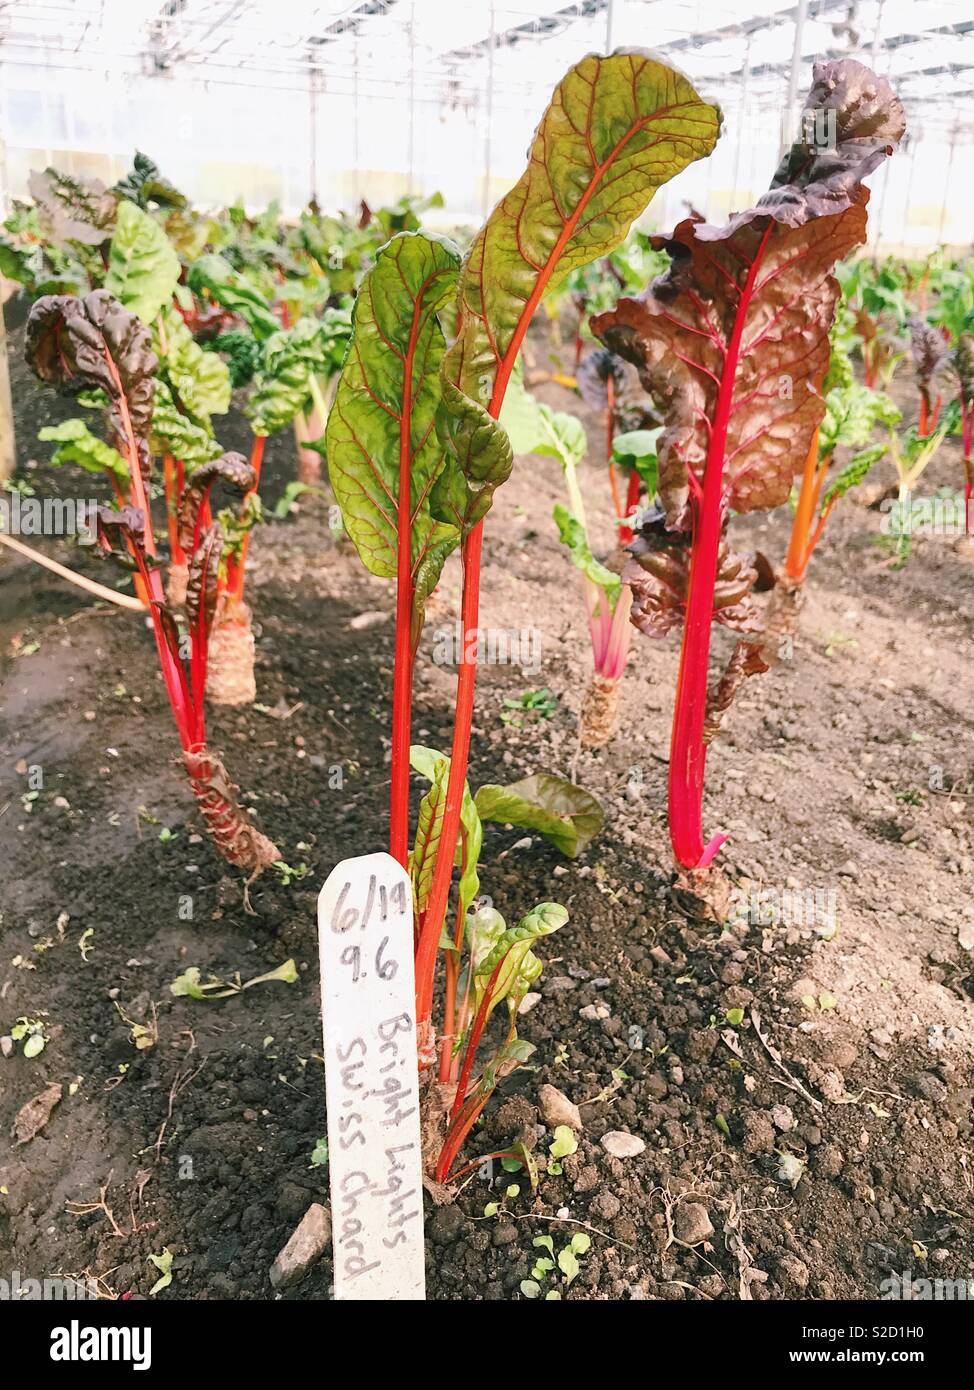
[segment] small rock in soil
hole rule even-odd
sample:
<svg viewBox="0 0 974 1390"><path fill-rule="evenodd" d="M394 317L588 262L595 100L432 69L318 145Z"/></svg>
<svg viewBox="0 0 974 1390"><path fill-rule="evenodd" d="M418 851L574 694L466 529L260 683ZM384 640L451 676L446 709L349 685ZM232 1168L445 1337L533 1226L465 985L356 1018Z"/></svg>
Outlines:
<svg viewBox="0 0 974 1390"><path fill-rule="evenodd" d="M617 1196L607 1190L602 1190L594 1198L589 1209L590 1215L607 1220L612 1220L620 1214L622 1204Z"/></svg>
<svg viewBox="0 0 974 1390"><path fill-rule="evenodd" d="M544 1123L550 1130L560 1125L567 1125L578 1133L583 1127L578 1107L562 1092L550 1084L546 1084L541 1087L538 1097L540 1114Z"/></svg>
<svg viewBox="0 0 974 1390"><path fill-rule="evenodd" d="M510 1244L516 1240L517 1236L517 1226L512 1222L502 1222L496 1226L493 1233L492 1242L495 1247L501 1247Z"/></svg>
<svg viewBox="0 0 974 1390"><path fill-rule="evenodd" d="M791 1131L795 1123L794 1115L789 1106L779 1104L771 1108L771 1120L777 1130L784 1133Z"/></svg>
<svg viewBox="0 0 974 1390"><path fill-rule="evenodd" d="M751 1156L769 1153L773 1150L775 1142L775 1131L773 1123L765 1112L751 1112L744 1119L744 1131L743 1148L745 1153Z"/></svg>
<svg viewBox="0 0 974 1390"><path fill-rule="evenodd" d="M608 1019L610 1015L610 1010L604 1005L589 1004L582 1007L579 1011L579 1017L588 1022L597 1022L603 1020Z"/></svg>
<svg viewBox="0 0 974 1390"><path fill-rule="evenodd" d="M427 1233L434 1244L438 1246L450 1245L457 1239L464 1224L464 1214L457 1205L449 1205L436 1208L428 1226Z"/></svg>
<svg viewBox="0 0 974 1390"><path fill-rule="evenodd" d="M604 1135L600 1141L603 1149L610 1155L619 1159L635 1157L644 1151L645 1143L641 1138L624 1131L610 1131Z"/></svg>
<svg viewBox="0 0 974 1390"><path fill-rule="evenodd" d="M367 630L383 624L388 621L389 613L377 610L368 610L354 616L348 623L349 629L355 631Z"/></svg>
<svg viewBox="0 0 974 1390"><path fill-rule="evenodd" d="M779 1259L777 1268L779 1279L786 1292L803 1292L807 1287L809 1280L809 1271L807 1266L803 1261L793 1254L785 1254Z"/></svg>
<svg viewBox="0 0 974 1390"><path fill-rule="evenodd" d="M676 1239L686 1245L696 1245L708 1240L714 1235L714 1229L706 1206L700 1203L686 1203L677 1207L673 1214L673 1229Z"/></svg>
<svg viewBox="0 0 974 1390"><path fill-rule="evenodd" d="M10 1057L14 1050L14 1041L9 1035L5 1035L0 1038L0 1053L5 1058Z"/></svg>
<svg viewBox="0 0 974 1390"><path fill-rule="evenodd" d="M300 1223L274 1262L270 1271L270 1282L275 1289L286 1289L301 1281L324 1252L330 1247L332 1235L330 1212L322 1205L315 1202L309 1207Z"/></svg>

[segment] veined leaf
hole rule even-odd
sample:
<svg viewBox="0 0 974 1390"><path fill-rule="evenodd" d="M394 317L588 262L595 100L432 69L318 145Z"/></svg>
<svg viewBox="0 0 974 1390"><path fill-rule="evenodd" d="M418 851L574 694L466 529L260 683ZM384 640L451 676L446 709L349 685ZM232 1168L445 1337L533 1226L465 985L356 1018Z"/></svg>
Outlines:
<svg viewBox="0 0 974 1390"><path fill-rule="evenodd" d="M197 344L181 315L174 307L163 308L160 321L154 328L154 340L162 366L179 401L186 411L208 428L211 414L225 414L230 407L232 391L229 368L222 358Z"/></svg>
<svg viewBox="0 0 974 1390"><path fill-rule="evenodd" d="M162 307L170 302L181 271L179 259L160 225L132 201L123 200L118 208L116 225L109 252L109 267L104 287L144 323L150 326Z"/></svg>
<svg viewBox="0 0 974 1390"><path fill-rule="evenodd" d="M543 971L543 962L534 955L532 948L540 938L557 930L567 922L569 913L561 904L547 902L538 905L515 926L500 934L489 953L482 957L475 967L473 1007L471 1011L475 1016L489 990L486 1019L500 1003L507 999L513 1015L524 996Z"/></svg>
<svg viewBox="0 0 974 1390"><path fill-rule="evenodd" d="M643 51L619 51L608 57L587 56L561 81L534 137L526 172L493 212L468 252L458 294L459 332L445 364L447 379L478 409L459 422L452 441L472 495L468 520L483 516L506 473L496 467L475 469L477 454L470 436L485 430L483 415L497 416L527 327L543 295L577 268L615 248L661 184L712 150L719 133L720 110L704 102L683 76ZM448 390L447 405L455 413L459 405Z"/></svg>
<svg viewBox="0 0 974 1390"><path fill-rule="evenodd" d="M592 794L562 778L546 773L538 773L510 785L486 784L477 791L475 804L481 819L510 824L537 831L569 857L577 857L601 830L604 818L602 807Z"/></svg>
<svg viewBox="0 0 974 1390"><path fill-rule="evenodd" d="M211 431L178 409L169 388L161 379L157 379L149 441L150 450L155 455L167 454L181 460L190 470L223 453Z"/></svg>
<svg viewBox="0 0 974 1390"><path fill-rule="evenodd" d="M211 253L201 257L190 266L187 279L190 287L198 296L206 296L244 319L256 337L264 340L280 330L280 323L263 295L221 255Z"/></svg>
<svg viewBox="0 0 974 1390"><path fill-rule="evenodd" d="M553 513L561 542L567 546L573 563L582 573L605 593L610 608L613 612L623 585L619 575L609 570L592 554L584 528L575 516L561 504L556 504Z"/></svg>
<svg viewBox="0 0 974 1390"><path fill-rule="evenodd" d="M805 111L833 112L839 130L834 151L799 140L783 160L768 191L750 211L738 214L724 227L709 226L692 217L680 223L669 240L653 239L671 254L671 268L639 299L622 299L616 309L593 319L595 336L636 365L647 390L668 407L667 424L659 442L659 488L670 528L686 529L690 516L688 469L702 482L707 462L720 449L725 503L739 513L784 504L825 409L819 390L829 361L829 333L839 289L831 267L865 240L868 192L860 182L896 145L904 129L902 107L885 82L851 59L818 66Z"/></svg>
<svg viewBox="0 0 974 1390"><path fill-rule="evenodd" d="M82 420L75 418L56 425L42 428L37 435L39 439L46 442L56 442L59 446L53 454L50 461L53 465L75 464L90 472L105 472L113 474L124 487L128 484L129 476L128 466L118 451L93 434Z"/></svg>
<svg viewBox="0 0 974 1390"><path fill-rule="evenodd" d="M860 484L876 462L884 456L888 449L888 445L884 443L877 443L862 450L837 474L823 494L820 507L824 511L846 494L850 489Z"/></svg>
<svg viewBox="0 0 974 1390"><path fill-rule="evenodd" d="M152 350L149 329L105 290L95 290L81 299L73 296L46 296L35 302L28 318L25 334L25 356L36 375L43 381L71 394L89 387L101 388L107 393L109 426L122 440L128 436L126 413L141 455L145 456L145 440L151 421L157 360Z"/></svg>
<svg viewBox="0 0 974 1390"><path fill-rule="evenodd" d="M421 745L412 745L410 749L410 763L413 769L433 784L429 797L427 829L422 841L418 832L411 867L415 872L417 902L425 906L431 880L435 855L435 844L431 855L427 839L434 839L438 843L444 806L443 799L449 774L450 760L448 756ZM460 838L455 855L455 862L462 870L458 888L461 916L465 914L480 892L478 868L483 836L481 819L468 786L465 782L461 807ZM439 827L434 823L439 817Z"/></svg>
<svg viewBox="0 0 974 1390"><path fill-rule="evenodd" d="M396 575L401 506L409 507L411 577L415 593L414 638L421 626L423 601L436 584L445 558L460 541L460 519L450 516L450 478L443 475L453 469L435 428L442 396L440 371L445 345L438 314L455 288L460 261L458 250L444 238L411 231L397 236L380 251L355 300L352 343L345 361L324 438L329 475L346 526L362 560L371 573L389 578ZM403 475L408 475L408 498L402 490Z"/></svg>

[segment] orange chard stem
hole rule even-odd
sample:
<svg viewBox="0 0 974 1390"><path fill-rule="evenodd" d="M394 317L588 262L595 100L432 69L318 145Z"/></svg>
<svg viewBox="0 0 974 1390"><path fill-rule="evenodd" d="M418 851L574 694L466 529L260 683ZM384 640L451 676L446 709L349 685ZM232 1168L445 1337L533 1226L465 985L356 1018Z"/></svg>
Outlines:
<svg viewBox="0 0 974 1390"><path fill-rule="evenodd" d="M792 578L798 580L802 578L807 560L806 553L808 538L812 529L818 494L820 489L818 449L820 432L817 427L812 437L804 468L798 502L785 563L785 572Z"/></svg>

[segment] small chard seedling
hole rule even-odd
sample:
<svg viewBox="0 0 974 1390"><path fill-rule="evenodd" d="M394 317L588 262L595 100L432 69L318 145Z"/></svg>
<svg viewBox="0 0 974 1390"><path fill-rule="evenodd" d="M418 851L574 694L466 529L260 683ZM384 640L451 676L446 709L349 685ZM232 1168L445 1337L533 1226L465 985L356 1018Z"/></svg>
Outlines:
<svg viewBox="0 0 974 1390"><path fill-rule="evenodd" d="M632 546L633 622L651 636L684 626L669 762L669 828L676 859L684 871L708 867L727 836L702 837L707 715L725 709L748 672L746 654L708 691L710 641L715 620L741 632L755 629L758 621L751 595L756 572L730 550L725 531L730 513L763 510L785 503L826 408L818 389L828 365L829 335L839 290L832 266L865 240L868 193L861 183L893 151L905 129L901 105L887 83L851 59L817 66L805 113L821 112L837 131L834 148L816 147L804 134L786 154L764 198L720 228L691 217L658 243L671 254L671 267L638 299L623 299L615 310L592 320L596 337L636 365L645 387L667 412L659 446L660 513L641 528Z"/></svg>
<svg viewBox="0 0 974 1390"><path fill-rule="evenodd" d="M516 455L530 454L555 457L563 469L570 506L555 505L554 518L561 540L582 575L587 618L593 653L594 674L582 703L579 736L583 748L601 747L610 741L615 731L620 684L629 655L631 632L629 617L632 591L593 554L588 535L585 507L578 479L578 467L585 455L587 444L584 426L574 415L555 411L537 401L514 379L500 417Z"/></svg>

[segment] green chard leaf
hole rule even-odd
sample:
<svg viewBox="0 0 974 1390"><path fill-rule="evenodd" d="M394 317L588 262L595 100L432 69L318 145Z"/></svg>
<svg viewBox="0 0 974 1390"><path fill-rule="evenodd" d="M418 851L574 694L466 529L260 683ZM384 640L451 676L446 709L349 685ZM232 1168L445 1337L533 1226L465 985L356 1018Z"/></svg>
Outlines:
<svg viewBox="0 0 974 1390"><path fill-rule="evenodd" d="M546 773L538 773L510 785L486 784L477 791L475 804L481 819L504 823L537 831L569 857L578 857L602 828L604 815L601 805L592 794L562 778Z"/></svg>
<svg viewBox="0 0 974 1390"><path fill-rule="evenodd" d="M559 540L568 547L573 564L590 580L604 592L610 608L613 613L622 588L622 582L619 575L608 569L592 554L584 527L572 513L562 504L556 504L553 514L559 533Z"/></svg>
<svg viewBox="0 0 974 1390"><path fill-rule="evenodd" d="M378 576L396 577L400 506L409 505L412 579L414 588L413 635L417 640L422 624L424 601L438 580L445 558L460 542L464 488L435 428L442 401L441 364L446 346L438 315L455 288L460 262L459 251L444 238L416 232L400 234L379 252L354 304L352 344L343 367L324 438L329 475L347 529L367 570ZM402 466L409 468L409 498L400 498Z"/></svg>
<svg viewBox="0 0 974 1390"><path fill-rule="evenodd" d="M219 456L222 452L211 431L178 408L171 391L163 380L157 378L149 440L151 453L158 456L168 454L180 460L190 469Z"/></svg>
<svg viewBox="0 0 974 1390"><path fill-rule="evenodd" d="M607 57L588 55L560 83L534 137L527 171L492 213L468 252L458 294L459 333L444 366L449 383L444 395L453 422L447 440L455 452L470 491L466 520L469 526L488 511L494 492L510 472L489 417L497 417L526 329L543 295L580 267L615 249L650 201L657 188L713 149L719 134L721 111L703 101L684 77L642 50L620 50Z"/></svg>
<svg viewBox="0 0 974 1390"><path fill-rule="evenodd" d="M93 434L82 420L73 418L54 426L43 427L37 435L41 441L57 443L59 447L54 451L50 461L55 467L73 463L89 472L96 473L102 472L113 474L123 487L127 487L129 482L129 470L126 462L118 451Z"/></svg>
<svg viewBox="0 0 974 1390"><path fill-rule="evenodd" d="M865 478L870 470L887 452L889 446L884 443L877 443L867 447L856 454L853 458L835 477L824 492L821 503L821 510L828 508L846 494L850 489L859 485Z"/></svg>
<svg viewBox="0 0 974 1390"><path fill-rule="evenodd" d="M244 320L258 339L266 339L280 330L280 323L264 296L244 275L236 271L224 257L214 252L201 257L189 267L188 285L195 294L208 297Z"/></svg>
<svg viewBox="0 0 974 1390"><path fill-rule="evenodd" d="M181 314L171 305L163 309L154 331L154 343L161 365L182 407L197 420L208 426L211 414L225 414L229 409L232 395L230 371L226 363L216 353L204 350L194 339Z"/></svg>
<svg viewBox="0 0 974 1390"><path fill-rule="evenodd" d="M418 910L425 908L431 882L436 848L440 835L450 763L450 757L418 744L410 747L410 762L413 769L432 784L423 802L411 866ZM454 862L462 869L458 887L461 917L465 914L480 892L478 868L483 836L481 819L468 786L465 782L461 811L460 834ZM426 829L421 837L420 826Z"/></svg>
<svg viewBox="0 0 974 1390"><path fill-rule="evenodd" d="M638 474L646 486L648 499L652 500L656 493L658 470L657 442L662 432L662 426L652 429L641 429L618 434L613 438L613 456L616 463Z"/></svg>
<svg viewBox="0 0 974 1390"><path fill-rule="evenodd" d="M540 938L557 930L567 922L569 913L561 904L547 902L538 905L515 926L502 932L489 952L474 964L474 996L471 1014L477 1016L485 997L489 996L486 1019L502 1001L508 1000L510 1012L515 1015L520 1002L542 973L543 963L533 952L533 947Z"/></svg>
<svg viewBox="0 0 974 1390"><path fill-rule="evenodd" d="M331 320L302 318L292 328L275 332L263 345L263 353L254 380L254 387L246 407L256 433L266 435L274 433L289 424L298 413L307 412L316 394L315 376L327 377L333 374L336 349L342 330Z"/></svg>
<svg viewBox="0 0 974 1390"><path fill-rule="evenodd" d="M133 202L124 200L119 204L115 229L109 252L109 265L105 287L122 305L148 325L152 323L162 307L170 302L181 271L179 259L160 225Z"/></svg>

